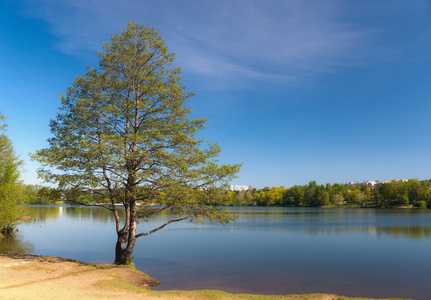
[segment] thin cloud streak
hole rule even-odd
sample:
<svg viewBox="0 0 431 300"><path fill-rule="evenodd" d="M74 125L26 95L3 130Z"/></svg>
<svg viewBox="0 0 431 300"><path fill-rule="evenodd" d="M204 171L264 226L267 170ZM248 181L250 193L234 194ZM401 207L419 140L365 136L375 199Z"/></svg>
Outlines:
<svg viewBox="0 0 431 300"><path fill-rule="evenodd" d="M178 64L182 66L185 72L214 79L228 85L250 81L272 82L293 85L318 74L337 72L347 67L359 67L372 61L385 59L386 56L395 57L392 45L378 45L378 36L386 29L382 28L365 28L346 20L348 15L338 1L271 1L264 4L260 1L239 0L233 1L146 1L128 0L119 2L115 0L80 0L69 2L59 2L54 0L32 1L26 0L28 4L28 13L43 19L50 24L52 33L59 38L58 48L63 52L73 56L81 56L100 50L103 42L109 40L110 34L124 28L128 19L154 26L166 38L169 48L177 54Z"/></svg>

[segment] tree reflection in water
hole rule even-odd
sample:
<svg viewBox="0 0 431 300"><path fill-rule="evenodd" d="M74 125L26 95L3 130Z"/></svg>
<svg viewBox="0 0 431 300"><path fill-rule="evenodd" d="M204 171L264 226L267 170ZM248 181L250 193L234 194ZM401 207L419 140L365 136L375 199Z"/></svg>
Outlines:
<svg viewBox="0 0 431 300"><path fill-rule="evenodd" d="M0 252L12 252L26 254L32 253L34 250L34 246L32 243L25 241L24 237L21 234L17 233L17 234L0 238Z"/></svg>

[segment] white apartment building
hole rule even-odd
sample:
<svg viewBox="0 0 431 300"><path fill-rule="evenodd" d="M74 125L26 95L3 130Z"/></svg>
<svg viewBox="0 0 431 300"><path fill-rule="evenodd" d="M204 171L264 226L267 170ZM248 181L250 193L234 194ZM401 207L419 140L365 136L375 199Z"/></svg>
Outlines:
<svg viewBox="0 0 431 300"><path fill-rule="evenodd" d="M245 191L249 189L249 186L243 185L231 185L230 188L231 191Z"/></svg>

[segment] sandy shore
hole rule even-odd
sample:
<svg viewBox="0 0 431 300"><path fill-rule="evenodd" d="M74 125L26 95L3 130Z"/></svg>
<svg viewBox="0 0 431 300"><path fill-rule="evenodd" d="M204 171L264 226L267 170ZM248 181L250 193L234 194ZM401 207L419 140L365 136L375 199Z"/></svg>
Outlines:
<svg viewBox="0 0 431 300"><path fill-rule="evenodd" d="M294 299L298 300L311 299L335 300L354 299L332 295L319 294L305 295L269 296L257 295L239 295L230 294L219 291L172 291L164 292L152 291L148 288L158 282L145 274L129 267L118 266L111 264L97 264L83 263L78 261L55 257L48 257L6 253L8 254L0 254L0 299L127 299L252 299Z"/></svg>
<svg viewBox="0 0 431 300"><path fill-rule="evenodd" d="M133 269L109 264L88 264L66 259L27 255L13 254L0 254L0 299L101 299L120 298L127 299L142 296L138 287L144 289L156 281L143 273ZM153 297L150 295L145 295L144 299L161 299L158 297ZM129 286L129 289L115 287L116 285L125 287ZM130 290L131 287L136 287L136 291Z"/></svg>

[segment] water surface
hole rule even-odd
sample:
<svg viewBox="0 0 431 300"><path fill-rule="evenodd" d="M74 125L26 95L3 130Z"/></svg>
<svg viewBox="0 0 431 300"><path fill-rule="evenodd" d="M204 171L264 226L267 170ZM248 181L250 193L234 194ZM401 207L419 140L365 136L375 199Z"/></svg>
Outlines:
<svg viewBox="0 0 431 300"><path fill-rule="evenodd" d="M331 293L348 296L365 297L429 299L431 294L430 282L431 278L431 212L416 210L330 209L293 208L230 208L239 214L238 221L224 226L217 224L206 224L198 226L189 222L175 223L152 235L138 239L133 255L136 267L163 283L154 289L160 290L177 289L220 289L228 292L272 294L311 293ZM99 208L83 208L63 206L29 208L37 219L19 226L20 233L16 239L2 242L2 247L32 254L58 256L92 262L110 262L114 261L115 230L113 217L109 211ZM139 230L146 231L160 225L171 217L167 212L155 218L139 224Z"/></svg>

